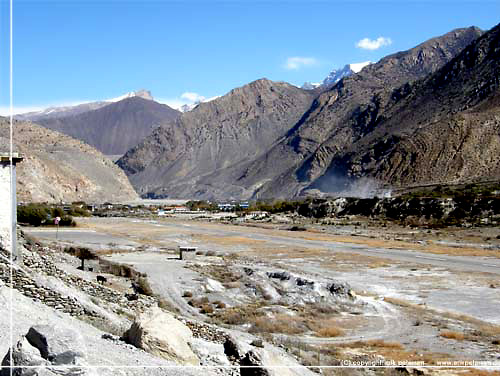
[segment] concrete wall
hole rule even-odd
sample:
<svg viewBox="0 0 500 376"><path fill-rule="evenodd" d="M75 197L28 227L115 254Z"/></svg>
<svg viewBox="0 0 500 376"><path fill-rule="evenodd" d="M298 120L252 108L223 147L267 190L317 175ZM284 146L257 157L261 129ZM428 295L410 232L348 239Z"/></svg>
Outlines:
<svg viewBox="0 0 500 376"><path fill-rule="evenodd" d="M13 220L12 215L12 200L10 176L10 168L9 163L0 162L0 240L4 248L10 250L12 231L12 224Z"/></svg>
<svg viewBox="0 0 500 376"><path fill-rule="evenodd" d="M10 164L4 161L0 161L0 240L4 248L12 252L14 260L20 261L21 259L17 251L17 213L16 190L16 168L14 164L13 169L13 176L14 190L11 189L10 168ZM11 239L15 239L12 243Z"/></svg>

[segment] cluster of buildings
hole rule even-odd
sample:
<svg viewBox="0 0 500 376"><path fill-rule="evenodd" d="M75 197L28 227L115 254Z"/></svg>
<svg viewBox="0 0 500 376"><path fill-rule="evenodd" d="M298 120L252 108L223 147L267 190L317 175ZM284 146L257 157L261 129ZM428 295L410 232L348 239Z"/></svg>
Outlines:
<svg viewBox="0 0 500 376"><path fill-rule="evenodd" d="M231 201L231 202L218 203L217 206L220 211L233 211L237 209L248 209L250 205L248 201L240 202L235 201Z"/></svg>

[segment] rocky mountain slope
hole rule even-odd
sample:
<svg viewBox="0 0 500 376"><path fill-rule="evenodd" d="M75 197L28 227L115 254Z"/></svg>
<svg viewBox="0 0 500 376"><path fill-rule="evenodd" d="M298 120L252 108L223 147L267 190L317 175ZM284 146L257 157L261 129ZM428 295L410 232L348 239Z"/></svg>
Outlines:
<svg viewBox="0 0 500 376"><path fill-rule="evenodd" d="M138 144L140 140L151 134L152 130L158 125L175 119L180 115L179 111L173 109L166 105L158 103L145 96L125 96L125 98L107 105L98 109L84 112L78 114L55 118L41 118L36 121L46 127L61 132L90 144L107 155L121 155Z"/></svg>
<svg viewBox="0 0 500 376"><path fill-rule="evenodd" d="M351 183L350 176L335 172L329 167L346 153L355 149L360 141L372 134L381 119L388 119L394 98L404 98L407 88L415 82L442 68L482 33L477 27L454 30L442 36L431 39L409 50L390 55L352 75L341 80L329 90L317 96L310 106L312 95L317 95L315 91L304 91L284 84L261 80L234 91L181 117L178 122L159 129L138 146L127 153L119 162L140 194L154 196L215 198L288 197L299 195L304 189L317 188L329 192L343 190ZM273 126L261 126L271 118ZM286 89L285 96L275 88ZM246 124L257 124L250 127L241 127ZM268 93L263 101L263 93Z"/></svg>
<svg viewBox="0 0 500 376"><path fill-rule="evenodd" d="M384 115L374 118L373 131L352 145L343 153L333 158L328 172L355 178L368 176L393 186L407 186L415 184L451 183L481 181L500 178L500 24L468 46L454 59L434 74L423 80L403 87L393 92Z"/></svg>
<svg viewBox="0 0 500 376"><path fill-rule="evenodd" d="M313 99L311 93L286 83L261 79L236 89L221 97L206 103L202 103L189 112L183 114L174 122L156 129L153 134L127 153L118 161L118 165L123 168L140 194L148 196L174 196L179 197L198 196L241 195L241 187L233 186L227 179L208 185L204 183L204 177L208 174L250 161L267 151L272 144L284 136L310 106Z"/></svg>
<svg viewBox="0 0 500 376"><path fill-rule="evenodd" d="M458 29L441 36L431 39L409 50L390 55L366 67L359 73L345 78L329 90L318 97L300 123L296 124L290 134L267 153L247 167L247 171L240 179L242 185L250 186L266 178L265 183L255 195L263 197L290 196L298 195L306 188L319 188L326 192L337 192L345 190L350 183L350 179L344 175L328 169L333 159L338 157L373 131L378 121L391 115L385 114L394 97L402 97L407 83L415 82L438 70L451 60L482 33L477 27Z"/></svg>
<svg viewBox="0 0 500 376"><path fill-rule="evenodd" d="M14 121L14 142L18 151L23 154L25 159L17 167L17 181L18 201L23 202L69 202L81 200L88 202L96 202L132 200L138 197L124 173L107 158L91 146L72 138L29 122ZM0 116L0 139L8 137L9 129L8 121Z"/></svg>

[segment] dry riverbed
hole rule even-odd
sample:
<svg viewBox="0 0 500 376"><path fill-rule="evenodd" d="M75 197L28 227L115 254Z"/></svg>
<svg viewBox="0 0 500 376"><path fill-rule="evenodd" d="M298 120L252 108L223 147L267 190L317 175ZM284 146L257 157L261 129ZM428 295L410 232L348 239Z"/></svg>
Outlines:
<svg viewBox="0 0 500 376"><path fill-rule="evenodd" d="M308 231L288 231L289 226L278 224L233 225L196 220L168 219L143 220L120 218L91 218L79 221L79 228L59 231L57 243L83 245L111 254L105 258L131 266L147 275L153 289L182 315L225 327L251 332L286 348L309 365L333 365L356 360L375 361L381 357L388 361L423 361L427 364L436 364L443 360L477 360L500 361L500 276L496 230L482 229L475 235L473 229L450 230L445 234L427 230L357 226L311 225ZM199 250L192 260L179 261L174 250L178 245L194 245ZM55 241L55 232L37 229L31 234L49 241Z"/></svg>

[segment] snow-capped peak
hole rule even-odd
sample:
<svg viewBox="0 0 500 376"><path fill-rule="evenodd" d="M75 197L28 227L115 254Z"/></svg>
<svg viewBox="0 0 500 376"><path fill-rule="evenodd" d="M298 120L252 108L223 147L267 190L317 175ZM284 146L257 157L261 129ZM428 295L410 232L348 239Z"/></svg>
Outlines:
<svg viewBox="0 0 500 376"><path fill-rule="evenodd" d="M118 97L105 100L105 102L117 102L127 98L136 97L140 97L147 100L155 100L152 96L150 91L143 89L142 88L141 90L130 92Z"/></svg>
<svg viewBox="0 0 500 376"><path fill-rule="evenodd" d="M359 73L364 67L369 65L373 63L374 62L368 61L365 62L357 63L350 64L348 65L351 70L355 73Z"/></svg>
<svg viewBox="0 0 500 376"><path fill-rule="evenodd" d="M320 86L321 86L322 83L306 82L300 87L303 89L308 90L312 90Z"/></svg>
<svg viewBox="0 0 500 376"><path fill-rule="evenodd" d="M372 63L372 62L368 61L366 62L346 64L342 69L333 69L325 79L322 84L325 85L335 84L343 78L349 76L354 73L359 73L363 68Z"/></svg>
<svg viewBox="0 0 500 376"><path fill-rule="evenodd" d="M220 97L221 96L216 96L208 98L202 97L204 96L199 96L195 102L191 103L187 103L175 108L176 109L182 112L187 112L192 110L197 107L200 103L206 103L214 100Z"/></svg>

